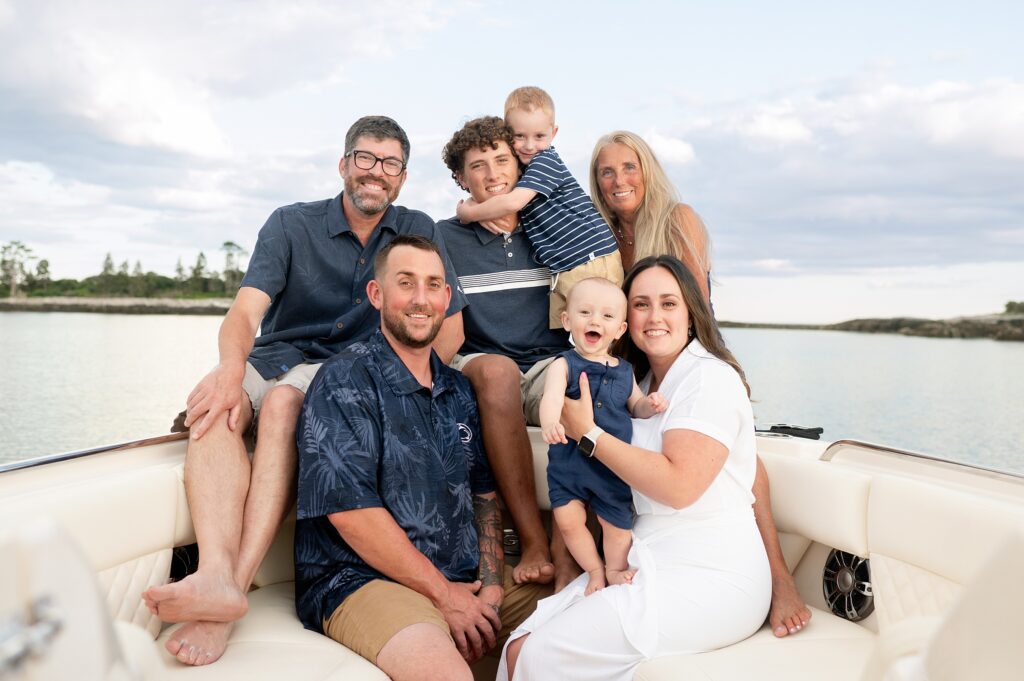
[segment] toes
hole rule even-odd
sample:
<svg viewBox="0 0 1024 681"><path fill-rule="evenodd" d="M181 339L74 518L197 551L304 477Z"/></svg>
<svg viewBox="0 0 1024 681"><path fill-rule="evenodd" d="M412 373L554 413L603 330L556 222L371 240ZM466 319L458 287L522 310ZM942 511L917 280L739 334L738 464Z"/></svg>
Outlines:
<svg viewBox="0 0 1024 681"><path fill-rule="evenodd" d="M184 642L172 637L165 644L165 649L172 655L177 656L184 643Z"/></svg>

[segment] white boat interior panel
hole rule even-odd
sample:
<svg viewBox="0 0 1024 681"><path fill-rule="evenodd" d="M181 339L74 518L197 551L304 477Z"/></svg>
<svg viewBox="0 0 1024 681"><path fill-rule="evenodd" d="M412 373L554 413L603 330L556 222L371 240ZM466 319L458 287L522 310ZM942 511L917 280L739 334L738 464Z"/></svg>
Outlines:
<svg viewBox="0 0 1024 681"><path fill-rule="evenodd" d="M642 681L849 680L880 678L883 673L934 667L939 644L947 668L959 668L947 659L966 660L964 642L978 638L960 633L950 613L983 621L994 604L1024 612L1024 592L1018 586L1023 550L1006 554L1013 565L993 566L991 556L1013 531L1024 534L1024 479L846 444L829 454L828 443L760 436L757 443L770 476L773 507L787 560L803 597L815 608L811 623L800 634L778 641L766 627L747 640L715 652L654 660L640 666L635 678ZM0 473L0 543L27 518L51 517L81 549L95 603L56 588L51 595L75 617L98 618L111 633L112 659L124 661L116 678L149 680L161 678L361 680L386 678L379 670L335 642L303 629L295 614L292 551L294 514L289 516L256 577L248 614L235 626L226 654L211 667L184 667L162 650L169 631L147 613L139 596L146 587L167 581L172 548L195 541L182 481L185 440L176 438L129 448ZM875 613L856 624L830 613L823 594L821 572L833 548L870 560ZM14 566L1 560L0 616L43 593L38 585L54 581L67 569L75 580L72 562L54 549L52 555ZM534 432L538 501L547 507L546 448ZM1019 616L1004 623L992 640L1024 640L1024 626ZM1004 583L1005 589L994 596L989 586ZM30 675L23 678L86 678ZM1000 665L1013 657L994 655ZM71 650L54 645L54 654Z"/></svg>

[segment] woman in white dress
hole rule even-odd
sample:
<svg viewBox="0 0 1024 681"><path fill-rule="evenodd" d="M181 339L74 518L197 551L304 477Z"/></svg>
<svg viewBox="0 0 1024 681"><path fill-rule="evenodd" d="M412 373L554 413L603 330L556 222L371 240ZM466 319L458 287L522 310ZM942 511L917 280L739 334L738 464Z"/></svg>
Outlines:
<svg viewBox="0 0 1024 681"><path fill-rule="evenodd" d="M696 280L683 264L671 255L641 259L626 279L629 333L620 352L644 378L641 388L660 391L670 403L665 412L645 420L634 420L632 443L622 442L596 427L587 387L581 384L581 401L567 400L562 419L568 437L595 442L593 454L632 487L637 515L629 564L638 569L632 584L609 587L584 598L586 574L537 606L537 611L512 634L504 650L497 680L534 681L546 679L629 680L639 663L657 656L703 652L732 644L754 633L764 623L771 600L771 579L765 548L753 517L751 488L756 468L753 418L743 371L725 346Z"/></svg>

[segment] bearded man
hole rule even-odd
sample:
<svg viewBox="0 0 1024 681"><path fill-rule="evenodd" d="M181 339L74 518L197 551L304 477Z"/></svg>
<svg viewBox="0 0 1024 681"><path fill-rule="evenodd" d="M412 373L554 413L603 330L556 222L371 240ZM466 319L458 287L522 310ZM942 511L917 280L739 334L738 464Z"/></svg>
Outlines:
<svg viewBox="0 0 1024 681"><path fill-rule="evenodd" d="M400 234L419 235L438 243L448 280L456 280L433 221L424 213L392 205L406 179L410 145L406 133L394 120L379 115L360 118L348 131L339 168L344 191L333 199L289 205L275 210L261 230L244 279L219 332L220 363L188 395L186 425L192 430L185 465L185 487L199 547L199 570L178 583L148 589L143 598L150 610L165 621L188 623L174 631L165 647L184 664L199 665L215 662L224 651L233 623L247 612L246 592L295 496L297 456L295 430L305 392L322 363L352 343L370 339L380 326L379 310L366 298L376 255ZM462 293L454 291L432 346L446 363L462 343ZM257 444L251 462L241 436L256 422Z"/></svg>

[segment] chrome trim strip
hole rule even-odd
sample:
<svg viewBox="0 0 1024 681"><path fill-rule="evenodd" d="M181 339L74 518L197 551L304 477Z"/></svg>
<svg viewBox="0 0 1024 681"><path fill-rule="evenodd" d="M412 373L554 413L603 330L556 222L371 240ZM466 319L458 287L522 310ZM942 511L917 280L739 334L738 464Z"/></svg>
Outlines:
<svg viewBox="0 0 1024 681"><path fill-rule="evenodd" d="M975 464L957 461L920 453L852 439L843 439L832 442L820 457L821 461L831 461L839 449L845 446L853 446L890 456L909 457L955 467L967 468L990 475L1010 477L1019 480L1024 480L1024 473L989 468Z"/></svg>
<svg viewBox="0 0 1024 681"><path fill-rule="evenodd" d="M43 456L10 463L0 466L0 474L16 470L27 469L59 462L71 460L106 452L134 449L141 447L162 444L189 438L187 432L179 432L123 443L106 445L90 449Z"/></svg>

